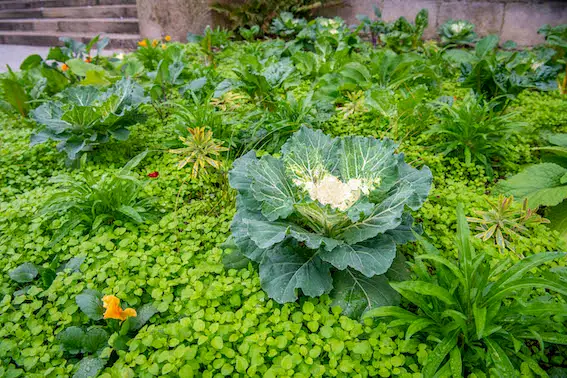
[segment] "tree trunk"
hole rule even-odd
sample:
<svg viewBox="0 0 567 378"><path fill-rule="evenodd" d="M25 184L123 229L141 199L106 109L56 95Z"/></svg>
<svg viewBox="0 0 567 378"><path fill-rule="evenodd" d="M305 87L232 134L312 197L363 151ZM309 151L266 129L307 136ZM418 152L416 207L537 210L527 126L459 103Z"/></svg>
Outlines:
<svg viewBox="0 0 567 378"><path fill-rule="evenodd" d="M170 34L173 40L184 42L186 41L187 33L201 34L207 25L214 26L210 8L210 0L137 0L137 8L141 38L158 39Z"/></svg>

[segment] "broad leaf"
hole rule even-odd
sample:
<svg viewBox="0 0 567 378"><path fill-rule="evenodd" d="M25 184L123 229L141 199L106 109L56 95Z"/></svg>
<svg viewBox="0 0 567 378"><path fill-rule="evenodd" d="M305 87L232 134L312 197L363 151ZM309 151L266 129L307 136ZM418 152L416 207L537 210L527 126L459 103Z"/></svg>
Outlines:
<svg viewBox="0 0 567 378"><path fill-rule="evenodd" d="M104 310L102 302L102 294L96 291L90 290L86 290L79 294L76 298L76 302L82 312L86 314L90 319L95 320L100 320L103 318Z"/></svg>
<svg viewBox="0 0 567 378"><path fill-rule="evenodd" d="M297 289L301 289L302 293L308 296L314 297L322 295L331 291L332 287L332 281L329 265L325 263L317 256L305 256L298 253L295 249L288 245L270 250L266 258L260 265L260 278L262 286L269 296L279 303L292 302L297 300Z"/></svg>
<svg viewBox="0 0 567 378"><path fill-rule="evenodd" d="M529 167L518 174L498 184L498 191L520 198L527 198L531 207L546 206L553 206L557 205L567 198L567 185L561 183L561 178L567 173L567 169L553 163L543 163Z"/></svg>
<svg viewBox="0 0 567 378"><path fill-rule="evenodd" d="M400 300L399 294L392 289L384 275L375 276L371 278L367 278L356 271L349 269L335 273L333 278L334 284L334 288L331 294L333 301L332 305L341 307L344 315L355 318L358 318L368 311L384 306L390 306L397 305Z"/></svg>
<svg viewBox="0 0 567 378"><path fill-rule="evenodd" d="M63 349L67 352L71 354L76 354L84 352L83 345L85 334L82 328L76 326L72 326L67 328L58 334L57 337Z"/></svg>
<svg viewBox="0 0 567 378"><path fill-rule="evenodd" d="M95 353L100 350L104 349L108 344L108 340L110 336L108 334L104 329L97 327L93 327L86 332L83 337L83 343L82 341L83 350L88 353Z"/></svg>
<svg viewBox="0 0 567 378"><path fill-rule="evenodd" d="M105 367L106 363L105 361L99 358L91 357L84 357L78 364L78 368L74 375L73 374L73 378L92 378L97 376L101 370Z"/></svg>
<svg viewBox="0 0 567 378"><path fill-rule="evenodd" d="M343 270L349 267L353 268L369 278L385 273L391 266L396 256L396 244L392 239L386 236L380 236L355 244L343 244L329 251L322 250L319 254L322 260L327 261L339 270Z"/></svg>
<svg viewBox="0 0 567 378"><path fill-rule="evenodd" d="M250 174L254 179L251 185L251 190L256 200L262 203L262 213L268 220L272 221L289 216L293 211L293 205L295 201L292 183L286 176L284 166L282 162L270 156L263 156L256 164L250 165Z"/></svg>
<svg viewBox="0 0 567 378"><path fill-rule="evenodd" d="M24 263L9 272L9 277L13 280L19 283L26 283L31 282L37 277L38 273L38 269L34 264L30 263Z"/></svg>

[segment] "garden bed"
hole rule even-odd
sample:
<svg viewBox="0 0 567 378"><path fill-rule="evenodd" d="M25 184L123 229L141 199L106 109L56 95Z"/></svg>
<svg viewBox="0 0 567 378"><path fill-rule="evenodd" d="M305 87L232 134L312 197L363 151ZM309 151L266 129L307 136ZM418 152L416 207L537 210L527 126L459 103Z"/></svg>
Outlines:
<svg viewBox="0 0 567 378"><path fill-rule="evenodd" d="M0 254L3 267L0 279L0 376L200 377L431 376L437 371L448 376L563 376L567 370L566 256L552 251L566 251L567 102L561 88L565 63L554 43L523 51L499 49L497 37L454 36L446 31L444 42L422 41L419 15L408 37L390 30L373 44L359 37L364 25L373 36L377 26L369 20L354 32L340 20L318 19L309 23L284 17L274 24L272 39L253 40L254 30L244 30L240 42L222 30L210 30L189 44L145 40L132 55L104 58L83 46L53 49L47 60L32 55L17 72L2 76L3 102L0 155Z"/></svg>

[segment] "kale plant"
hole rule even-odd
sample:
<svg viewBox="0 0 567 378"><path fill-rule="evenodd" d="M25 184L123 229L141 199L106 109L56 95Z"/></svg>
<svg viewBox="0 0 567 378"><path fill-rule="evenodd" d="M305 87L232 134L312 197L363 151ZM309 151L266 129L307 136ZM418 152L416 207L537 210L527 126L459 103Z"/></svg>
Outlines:
<svg viewBox="0 0 567 378"><path fill-rule="evenodd" d="M139 105L146 101L143 89L138 85L129 79L122 79L104 92L93 86L70 87L58 95L58 99L45 103L31 112L31 116L42 128L31 137L31 146L51 140L58 141L57 149L66 153L69 160L76 160L82 153L91 151L98 146L109 141L111 136L116 139L122 141L128 139L129 133L127 127L138 121L134 116Z"/></svg>
<svg viewBox="0 0 567 378"><path fill-rule="evenodd" d="M441 38L441 42L445 45L453 44L454 45L469 45L474 43L477 38L477 35L474 31L475 25L469 21L465 20L454 20L450 19L442 25L439 29L439 34Z"/></svg>
<svg viewBox="0 0 567 378"><path fill-rule="evenodd" d="M427 166L418 171L405 163L403 154L395 154L396 145L393 141L361 137L333 138L304 126L288 140L282 148L280 159L266 154L260 158L252 151L236 160L229 176L231 186L237 190L237 211L232 224L233 241L242 255L259 264L261 285L270 297L280 303L296 301L298 288L307 296L319 296L338 288L335 299L343 304L346 314L359 313L367 309L395 302L395 298L384 276L396 258L396 245L413 240L413 220L407 209L418 210L427 198L432 182L432 175ZM346 291L344 285L351 285ZM358 300L365 297L362 304Z"/></svg>

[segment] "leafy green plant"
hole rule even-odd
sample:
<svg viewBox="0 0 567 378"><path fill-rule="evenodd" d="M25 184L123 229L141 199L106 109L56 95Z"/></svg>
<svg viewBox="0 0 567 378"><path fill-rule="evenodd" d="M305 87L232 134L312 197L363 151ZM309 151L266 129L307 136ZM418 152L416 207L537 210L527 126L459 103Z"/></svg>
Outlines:
<svg viewBox="0 0 567 378"><path fill-rule="evenodd" d="M57 273L68 269L71 272L79 271L81 265L85 259L85 257L76 257L72 258L63 264L59 265L59 258L57 255L51 262L48 267L38 266L29 262L24 263L11 270L8 274L11 279L19 284L32 284L38 277L41 279L40 284L45 289L49 288L55 279ZM17 293L19 294L24 294L31 286L26 286Z"/></svg>
<svg viewBox="0 0 567 378"><path fill-rule="evenodd" d="M281 12L279 16L273 19L270 28L270 33L280 37L287 38L296 36L301 30L307 26L307 20L300 18L295 18L293 14L289 12Z"/></svg>
<svg viewBox="0 0 567 378"><path fill-rule="evenodd" d="M343 0L321 0L323 1L311 0L253 0L242 3L228 2L218 2L212 5L211 9L226 17L232 26L233 30L237 30L241 27L245 27L249 28L254 26L259 25L263 32L268 32L273 20L279 16L284 12L297 16L307 16L322 8L333 6L339 6L343 4Z"/></svg>
<svg viewBox="0 0 567 378"><path fill-rule="evenodd" d="M284 59L265 66L259 61L257 57L250 55L245 55L240 60L240 65L232 70L238 78L237 87L248 95L267 107L272 107L277 97L277 90L280 88L288 88L294 84L287 81L294 72L294 67L289 59Z"/></svg>
<svg viewBox="0 0 567 378"><path fill-rule="evenodd" d="M260 33L260 29L258 25L255 25L249 28L243 27L239 28L239 33L243 39L249 42L252 42Z"/></svg>
<svg viewBox="0 0 567 378"><path fill-rule="evenodd" d="M429 14L427 9L421 9L416 15L414 23L412 25L405 17L401 17L392 23L388 24L387 28L384 34L381 35L381 40L383 40L386 46L397 52L405 52L416 49L422 42L422 36L429 23Z"/></svg>
<svg viewBox="0 0 567 378"><path fill-rule="evenodd" d="M65 152L69 160L76 160L82 153L93 151L96 147L109 141L110 137L123 141L128 139L129 133L128 126L137 122L136 113L138 106L146 101L143 90L139 85L129 79L122 79L104 92L93 86L70 87L59 94L57 99L45 103L31 112L31 117L41 126L40 130L31 137L31 146L52 140L58 141L57 150Z"/></svg>
<svg viewBox="0 0 567 378"><path fill-rule="evenodd" d="M538 30L538 34L544 35L545 39L545 44L554 50L555 54L552 56L553 62L565 66L565 74L561 86L561 90L562 94L567 94L567 24L564 24L553 27L548 24L543 26Z"/></svg>
<svg viewBox="0 0 567 378"><path fill-rule="evenodd" d="M105 223L109 223L119 220L141 224L156 217L150 208L153 202L152 198L142 198L142 192L148 181L139 179L132 171L147 154L147 151L136 156L117 172L108 172L99 177L93 176L86 168L79 177L63 176L54 177L51 181L59 186L59 191L50 197L43 205L37 214L42 217L44 223L59 218L61 222L49 245L53 246L69 233L80 225L84 225L92 232Z"/></svg>
<svg viewBox="0 0 567 378"><path fill-rule="evenodd" d="M532 206L545 206L550 207L547 211L546 216L551 222L551 226L560 231L563 235L567 235L567 182L567 134L547 134L546 139L552 145L538 148L543 152L549 154L545 158L545 162L533 165L528 167L519 173L505 180L498 183L496 190L523 199L527 199Z"/></svg>
<svg viewBox="0 0 567 378"><path fill-rule="evenodd" d="M567 282L561 279L559 275L548 271L541 277L530 272L548 262L564 259L567 253L549 252L535 254L510 266L507 259L493 266L487 261L486 254L475 250L470 242L470 233L462 205L457 207L457 229L456 244L459 254L458 261L453 261L442 256L438 250L423 239L422 244L426 253L417 255L412 267L417 280L391 283L392 287L418 309L414 312L398 307L386 306L371 310L364 316L394 318L396 325L407 325L406 340L421 334L438 343L426 359L422 373L424 377L445 376L518 376L520 367L523 363L535 374L546 376L545 371L539 366L530 349L531 341L539 345L543 354L544 343L566 344L565 327L561 322L567 315L567 307L549 296L530 298L531 288L541 288L567 295Z"/></svg>
<svg viewBox="0 0 567 378"><path fill-rule="evenodd" d="M489 175L493 174L493 167L495 158L503 156L509 147L509 139L512 134L519 132L524 125L522 122L516 121L514 113L503 114L495 111L496 104L480 100L469 94L463 99L454 104L444 103L439 103L440 108L438 113L439 121L426 134L435 140L434 148L444 155L457 156L467 164L476 163L483 165Z"/></svg>
<svg viewBox="0 0 567 378"><path fill-rule="evenodd" d="M411 241L413 220L405 208L418 209L427 198L432 178L428 168L414 169L403 161L403 155L394 154L396 146L392 141L361 137L331 138L320 132L303 126L282 148L282 159L266 155L258 159L253 151L236 160L229 176L231 186L237 190L237 211L232 224L233 240L240 254L260 264L260 278L262 287L270 297L280 303L296 301L298 288L307 296L320 296L340 286L350 286L350 290L340 290L338 301L342 301L346 313L358 315L366 309L389 303L395 300L383 274L387 272L396 257L396 244ZM367 296L364 306L355 306L350 299Z"/></svg>
<svg viewBox="0 0 567 378"><path fill-rule="evenodd" d="M358 31L363 31L369 33L371 38L371 42L374 47L382 44L381 35L387 33L388 29L388 24L382 19L382 15L380 9L375 5L373 5L373 11L376 18L375 20L371 20L368 16L364 15L357 15L357 19L361 22L358 27Z"/></svg>
<svg viewBox="0 0 567 378"><path fill-rule="evenodd" d="M66 328L57 335L57 340L65 353L78 360L74 378L87 377L94 377L114 359L112 355L118 351L127 350L127 343L147 322L154 315L158 312L151 304L146 304L135 310L131 308L122 310L119 299L114 296L103 296L100 292L92 290L87 290L76 296L76 303L93 324L86 328L82 326L71 326ZM106 350L109 346L111 350Z"/></svg>
<svg viewBox="0 0 567 378"><path fill-rule="evenodd" d="M168 102L174 94L174 90L178 88L185 83L183 72L186 67L183 58L183 50L177 45L172 45L165 48L163 52L162 58L158 63L156 71L152 71L147 74L151 81L149 84L149 89L148 91L152 106L162 121L163 122L168 115L170 105Z"/></svg>
<svg viewBox="0 0 567 378"><path fill-rule="evenodd" d="M186 138L179 136L180 139L186 147L178 149L172 149L168 151L175 154L184 155L178 166L180 170L188 164L192 164L191 177L196 178L202 173L206 174L206 169L208 166L215 169L220 169L222 162L217 159L221 152L229 150L224 147L213 139L213 132L202 127L195 128L188 128L190 136Z"/></svg>
<svg viewBox="0 0 567 378"><path fill-rule="evenodd" d="M494 243L502 253L507 249L515 252L513 241L524 235L528 232L527 226L538 224L549 223L549 221L537 214L535 210L528 208L528 198L524 199L521 209L517 209L513 206L514 196L506 197L500 195L497 202L486 200L491 208L489 211L475 211L479 217L467 217L467 222L478 224L476 230L481 232L475 236L484 241L494 238Z"/></svg>
<svg viewBox="0 0 567 378"><path fill-rule="evenodd" d="M227 45L233 33L222 28L218 27L214 29L207 25L202 35L197 35L189 32L187 38L189 42L196 43L199 47L200 52L205 56L205 65L210 66L215 66L215 53ZM251 27L250 32L255 28Z"/></svg>
<svg viewBox="0 0 567 378"><path fill-rule="evenodd" d="M475 29L475 25L469 21L465 20L454 20L450 19L443 24L439 29L439 34L441 38L441 42L445 45L469 45L474 43L477 38L477 35L474 30Z"/></svg>
<svg viewBox="0 0 567 378"><path fill-rule="evenodd" d="M474 54L468 54L468 61L461 64L461 75L460 80L463 87L473 89L477 95L482 96L488 100L498 102L497 110L502 110L525 89L552 90L557 89L557 71L552 67L542 64L533 69L530 60L523 58L519 52L498 52L499 37L495 35L490 35L481 40L476 44Z"/></svg>

